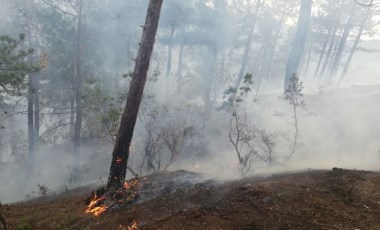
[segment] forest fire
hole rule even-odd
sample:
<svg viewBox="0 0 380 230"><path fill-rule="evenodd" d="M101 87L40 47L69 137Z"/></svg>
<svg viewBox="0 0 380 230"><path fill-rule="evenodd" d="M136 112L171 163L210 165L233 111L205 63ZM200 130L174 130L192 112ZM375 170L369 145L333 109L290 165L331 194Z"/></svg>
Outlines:
<svg viewBox="0 0 380 230"><path fill-rule="evenodd" d="M92 194L92 195L86 210L85 209L85 213L92 214L96 217L100 216L109 209L126 205L131 203L137 199L139 195L138 190L142 187L142 183L136 178L134 178L128 181L125 181L123 187L115 191L111 191L105 192L104 188L103 188ZM129 228L132 229L138 229L136 228Z"/></svg>

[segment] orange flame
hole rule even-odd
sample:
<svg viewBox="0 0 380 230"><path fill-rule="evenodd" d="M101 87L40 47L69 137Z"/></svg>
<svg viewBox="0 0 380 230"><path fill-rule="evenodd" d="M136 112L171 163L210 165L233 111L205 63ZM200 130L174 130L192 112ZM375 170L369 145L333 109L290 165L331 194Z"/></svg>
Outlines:
<svg viewBox="0 0 380 230"><path fill-rule="evenodd" d="M85 209L85 213L91 213L96 217L98 217L108 209L108 206L107 206L103 204L99 204L106 199L104 196L98 198L95 196L91 201L86 210Z"/></svg>
<svg viewBox="0 0 380 230"><path fill-rule="evenodd" d="M132 179L129 183L126 181L125 180L124 185L123 187L128 190L129 189L136 187L140 185L139 181L136 179Z"/></svg>
<svg viewBox="0 0 380 230"><path fill-rule="evenodd" d="M122 158L118 157L116 159L116 164L121 164L122 160Z"/></svg>
<svg viewBox="0 0 380 230"><path fill-rule="evenodd" d="M139 230L138 226L136 221L134 220L130 226L126 226L120 225L119 228L121 230Z"/></svg>
<svg viewBox="0 0 380 230"><path fill-rule="evenodd" d="M106 198L106 196L97 197L97 195L94 195L91 199L90 203L85 211L85 213L93 214L95 217L99 217L101 215L111 207L113 207L113 204L122 204L122 203L134 201L138 196L138 194L137 190L142 187L142 185L136 177L135 179L131 179L129 182L127 181L124 182L123 187L117 190L112 194L108 194ZM131 228L134 229L136 228Z"/></svg>
<svg viewBox="0 0 380 230"><path fill-rule="evenodd" d="M128 226L128 230L138 230L138 226L136 221L134 220L132 224L133 225Z"/></svg>

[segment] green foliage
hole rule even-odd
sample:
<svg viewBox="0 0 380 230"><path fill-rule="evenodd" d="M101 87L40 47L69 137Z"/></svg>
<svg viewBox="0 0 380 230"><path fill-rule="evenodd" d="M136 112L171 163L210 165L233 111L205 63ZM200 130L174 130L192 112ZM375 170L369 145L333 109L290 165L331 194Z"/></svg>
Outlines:
<svg viewBox="0 0 380 230"><path fill-rule="evenodd" d="M251 93L251 86L255 85L254 84L253 79L253 75L251 74L246 74L244 77L244 84L243 86L239 88L241 92L240 93L241 96L245 96L244 95L249 93L250 91Z"/></svg>
<svg viewBox="0 0 380 230"><path fill-rule="evenodd" d="M223 103L222 108L227 109L232 106L237 106L247 98L249 93L252 91L252 87L254 86L253 75L248 73L244 76L244 78L243 85L237 89L234 87L230 87L223 92L223 99L228 98L228 100L224 102Z"/></svg>
<svg viewBox="0 0 380 230"><path fill-rule="evenodd" d="M33 49L28 49L26 50L21 48L22 44L25 40L25 36L21 33L17 39L7 36L0 36L0 88L4 91L9 94L13 94L19 91L24 85L24 79L27 74L33 72L38 71L39 68L30 64L25 61L26 57L33 53Z"/></svg>
<svg viewBox="0 0 380 230"><path fill-rule="evenodd" d="M290 83L287 89L285 90L284 97L285 100L289 101L289 104L293 106L303 108L301 109L306 109L306 104L304 100L303 99L303 92L302 94L303 88L303 83L299 81L299 78L295 75L293 75L290 79Z"/></svg>

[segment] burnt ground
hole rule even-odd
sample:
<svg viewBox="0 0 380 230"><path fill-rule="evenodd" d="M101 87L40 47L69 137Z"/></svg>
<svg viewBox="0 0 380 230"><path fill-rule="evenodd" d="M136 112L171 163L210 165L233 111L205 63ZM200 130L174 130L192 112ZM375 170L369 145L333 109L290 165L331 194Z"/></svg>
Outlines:
<svg viewBox="0 0 380 230"><path fill-rule="evenodd" d="M84 213L86 199L94 188L90 187L79 188L57 196L46 197L31 201L4 206L5 215L13 229L126 229L133 221L137 222L139 229L153 230L162 229L174 230L183 229L280 229L358 229L367 230L371 229L380 230L380 172L342 170L338 169L329 171L307 171L273 175L269 177L254 177L236 181L227 182L205 181L201 179L201 175L184 171L169 172L147 177L140 192L140 196L136 202L125 207L109 210L98 218Z"/></svg>

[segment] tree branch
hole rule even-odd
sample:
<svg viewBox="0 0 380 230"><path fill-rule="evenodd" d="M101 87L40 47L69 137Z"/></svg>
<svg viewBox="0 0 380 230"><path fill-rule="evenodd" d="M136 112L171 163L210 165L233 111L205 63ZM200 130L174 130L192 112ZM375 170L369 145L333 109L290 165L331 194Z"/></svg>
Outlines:
<svg viewBox="0 0 380 230"><path fill-rule="evenodd" d="M75 18L77 18L77 15L75 15L62 9L55 5L51 3L46 0L41 0L42 2L50 6L59 11L63 13L71 16Z"/></svg>
<svg viewBox="0 0 380 230"><path fill-rule="evenodd" d="M370 7L375 5L380 4L380 2L373 3L371 4L367 4L361 3L356 0L353 0L355 3L359 5L364 6Z"/></svg>

